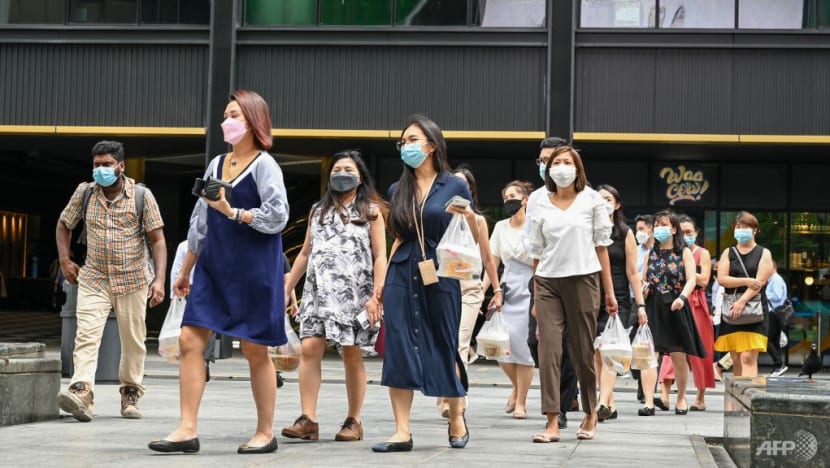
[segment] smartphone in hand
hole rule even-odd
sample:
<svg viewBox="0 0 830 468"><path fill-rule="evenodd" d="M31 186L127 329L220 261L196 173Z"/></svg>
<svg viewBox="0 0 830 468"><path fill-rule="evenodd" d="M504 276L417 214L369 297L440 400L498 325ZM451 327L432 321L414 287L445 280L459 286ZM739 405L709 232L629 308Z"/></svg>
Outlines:
<svg viewBox="0 0 830 468"><path fill-rule="evenodd" d="M470 201L458 195L456 195L449 200L444 208L451 206L462 209L466 209L470 205Z"/></svg>

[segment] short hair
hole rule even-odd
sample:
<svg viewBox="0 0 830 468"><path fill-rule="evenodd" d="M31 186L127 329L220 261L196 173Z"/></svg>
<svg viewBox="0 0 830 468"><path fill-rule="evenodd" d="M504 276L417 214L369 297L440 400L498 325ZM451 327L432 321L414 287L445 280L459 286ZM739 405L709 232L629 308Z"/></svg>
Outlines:
<svg viewBox="0 0 830 468"><path fill-rule="evenodd" d="M741 211L735 218L732 224L733 229L739 223L748 226L753 229L759 230L759 223L757 219L754 215L747 211Z"/></svg>
<svg viewBox="0 0 830 468"><path fill-rule="evenodd" d="M125 158L124 150L122 143L115 141L103 140L98 142L92 147L91 154L93 158L99 155L109 154L119 162L123 162Z"/></svg>
<svg viewBox="0 0 830 468"><path fill-rule="evenodd" d="M649 214L642 214L635 217L635 227L638 222L642 221L647 225L651 227L653 227L654 221L654 216Z"/></svg>
<svg viewBox="0 0 830 468"><path fill-rule="evenodd" d="M545 185L548 191L552 193L556 193L557 187L549 173L551 167L554 160L557 156L570 151L576 170L576 178L574 182L574 188L576 192L581 192L587 185L587 179L581 157L577 151L572 146L564 145L556 148L548 160L546 165L545 180Z"/></svg>
<svg viewBox="0 0 830 468"><path fill-rule="evenodd" d="M521 180L513 180L505 185L501 192L503 198L508 189L511 187L516 187L519 192L524 196L527 197L533 192L534 188L533 184L527 181Z"/></svg>
<svg viewBox="0 0 830 468"><path fill-rule="evenodd" d="M258 93L248 90L240 89L235 91L230 95L229 100L237 102L249 126L254 139L255 146L262 150L270 150L273 144L271 130L271 124L270 111L267 103Z"/></svg>
<svg viewBox="0 0 830 468"><path fill-rule="evenodd" d="M552 148L557 148L568 144L567 140L559 137L550 137L543 139L540 143L539 149Z"/></svg>

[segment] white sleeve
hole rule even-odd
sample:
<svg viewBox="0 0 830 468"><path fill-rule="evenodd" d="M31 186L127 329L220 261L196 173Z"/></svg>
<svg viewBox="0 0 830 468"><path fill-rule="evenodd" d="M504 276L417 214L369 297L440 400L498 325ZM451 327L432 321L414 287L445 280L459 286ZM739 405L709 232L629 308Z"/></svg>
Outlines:
<svg viewBox="0 0 830 468"><path fill-rule="evenodd" d="M253 229L266 234L274 234L282 231L287 224L289 213L289 207L282 172L279 166L270 154L263 152L262 157L268 157L254 168L253 174L261 201L261 206L248 210L252 213L253 219L250 225Z"/></svg>

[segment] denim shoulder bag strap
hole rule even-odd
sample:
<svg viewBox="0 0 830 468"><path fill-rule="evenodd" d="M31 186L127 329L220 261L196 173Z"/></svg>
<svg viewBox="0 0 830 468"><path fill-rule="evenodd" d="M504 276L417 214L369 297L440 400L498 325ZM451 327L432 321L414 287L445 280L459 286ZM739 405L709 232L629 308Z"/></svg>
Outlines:
<svg viewBox="0 0 830 468"><path fill-rule="evenodd" d="M724 295L722 319L725 322L732 325L744 325L762 322L764 318L763 304L761 298L762 293L760 292L748 300L740 315L734 319L731 314L731 308L741 295L735 290L732 294ZM736 247L732 248L746 278L751 278Z"/></svg>

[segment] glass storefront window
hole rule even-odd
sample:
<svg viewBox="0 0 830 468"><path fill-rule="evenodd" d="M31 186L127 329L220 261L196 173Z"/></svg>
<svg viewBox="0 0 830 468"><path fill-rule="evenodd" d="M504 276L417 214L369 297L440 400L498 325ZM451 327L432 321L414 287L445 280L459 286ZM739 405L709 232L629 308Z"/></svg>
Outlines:
<svg viewBox="0 0 830 468"><path fill-rule="evenodd" d="M479 25L483 27L513 27L536 28L544 28L546 20L546 0L477 0L477 10L474 14L474 25Z"/></svg>
<svg viewBox="0 0 830 468"><path fill-rule="evenodd" d="M656 28L657 16L657 6L655 0L581 0L580 26L584 28ZM665 7L661 6L659 17L661 23L665 20L666 12Z"/></svg>
<svg viewBox="0 0 830 468"><path fill-rule="evenodd" d="M210 12L211 4L210 0L142 0L141 5L141 9L142 23L149 24L210 24Z"/></svg>
<svg viewBox="0 0 830 468"><path fill-rule="evenodd" d="M751 212L759 221L759 231L756 237L756 242L769 250L781 268L785 268L787 261L787 213L771 212ZM732 224L739 211L720 211L720 235L719 240L720 250L715 258L719 259L724 250L736 244L733 234Z"/></svg>
<svg viewBox="0 0 830 468"><path fill-rule="evenodd" d="M734 29L735 7L734 1L724 0L660 0L661 21L658 28L682 28L713 29Z"/></svg>
<svg viewBox="0 0 830 468"><path fill-rule="evenodd" d="M740 0L739 9L739 22L738 27L744 29L801 29L804 18L804 0Z"/></svg>
<svg viewBox="0 0 830 468"><path fill-rule="evenodd" d="M392 12L392 0L321 0L320 4L321 12L320 25L372 25L387 26L391 24Z"/></svg>
<svg viewBox="0 0 830 468"><path fill-rule="evenodd" d="M317 21L317 0L246 0L245 23L249 25L316 25Z"/></svg>
<svg viewBox="0 0 830 468"><path fill-rule="evenodd" d="M467 18L468 2L459 0L397 0L395 24L405 26L467 26Z"/></svg>
<svg viewBox="0 0 830 468"><path fill-rule="evenodd" d="M70 23L119 24L128 23L137 24L137 0L70 0Z"/></svg>
<svg viewBox="0 0 830 468"><path fill-rule="evenodd" d="M65 0L0 0L0 24L63 24L65 17Z"/></svg>

